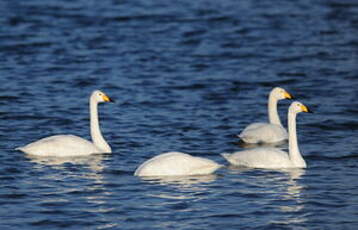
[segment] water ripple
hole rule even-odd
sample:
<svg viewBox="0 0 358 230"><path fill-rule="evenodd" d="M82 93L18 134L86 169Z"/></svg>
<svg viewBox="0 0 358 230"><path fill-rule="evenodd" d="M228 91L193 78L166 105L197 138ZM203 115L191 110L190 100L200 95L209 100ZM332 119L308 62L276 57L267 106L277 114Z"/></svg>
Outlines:
<svg viewBox="0 0 358 230"><path fill-rule="evenodd" d="M0 2L0 77L0 140L0 205L0 228L5 229L36 229L40 228L93 229L178 229L352 229L357 225L357 148L357 86L357 4L354 0L338 1L280 1L274 4L270 1L182 1L178 2L158 1L87 1L83 0L63 1L15 1L5 0ZM135 169L144 161L162 152L176 150L211 159L226 165L220 153L237 151L243 148L236 136L248 123L267 120L266 108L268 91L277 85L287 89L299 100L312 107L315 113L310 116L298 116L298 136L300 147L309 167L304 170L267 170L227 167L220 169L215 175L190 177L138 178L133 176ZM88 96L93 89L102 89L118 102L111 105L100 106L101 127L104 135L112 147L114 153L81 158L40 158L25 156L14 148L49 135L70 133L89 139ZM279 112L285 125L288 102L283 100L279 105Z"/></svg>

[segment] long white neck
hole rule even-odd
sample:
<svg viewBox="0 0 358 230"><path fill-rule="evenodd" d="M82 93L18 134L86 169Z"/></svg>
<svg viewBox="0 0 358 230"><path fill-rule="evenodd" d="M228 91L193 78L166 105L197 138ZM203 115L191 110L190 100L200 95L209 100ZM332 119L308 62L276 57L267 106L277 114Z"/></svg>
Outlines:
<svg viewBox="0 0 358 230"><path fill-rule="evenodd" d="M296 127L296 113L289 111L288 114L288 123L289 143L289 157L293 165L300 168L306 168L306 163L301 154L299 150L297 138Z"/></svg>
<svg viewBox="0 0 358 230"><path fill-rule="evenodd" d="M99 126L98 111L98 103L95 99L91 97L90 100L90 121L91 137L93 142L95 146L106 153L112 153L111 148L108 144L103 137Z"/></svg>
<svg viewBox="0 0 358 230"><path fill-rule="evenodd" d="M269 122L272 124L278 125L282 126L279 116L278 117L277 104L278 100L272 95L272 92L269 97L268 104L268 110Z"/></svg>

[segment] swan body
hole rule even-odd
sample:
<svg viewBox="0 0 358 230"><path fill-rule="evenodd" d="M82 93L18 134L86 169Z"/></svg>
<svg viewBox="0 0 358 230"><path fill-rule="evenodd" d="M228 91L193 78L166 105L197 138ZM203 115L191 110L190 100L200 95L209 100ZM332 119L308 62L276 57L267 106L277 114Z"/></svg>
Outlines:
<svg viewBox="0 0 358 230"><path fill-rule="evenodd" d="M77 136L71 135L57 135L44 138L21 147L15 149L22 151L27 154L31 155L40 156L56 156L60 157L75 156L80 156L93 154L100 153L111 153L111 148L108 144L104 139L99 128L98 113L97 104L103 102L110 102L112 101L107 95L100 91L96 89L92 94L90 98L90 121L92 142Z"/></svg>
<svg viewBox="0 0 358 230"><path fill-rule="evenodd" d="M244 129L242 133L239 136L244 142L252 144L263 143L273 143L280 142L288 139L288 135L286 130L283 126L275 124L267 123L252 123Z"/></svg>
<svg viewBox="0 0 358 230"><path fill-rule="evenodd" d="M288 111L289 144L289 152L287 153L279 149L275 148L264 147L251 149L237 152L233 154L221 154L227 161L233 165L257 168L307 168L306 163L303 158L299 150L297 141L296 124L296 114L300 112L311 112L306 106L301 103L296 101L291 104Z"/></svg>
<svg viewBox="0 0 358 230"><path fill-rule="evenodd" d="M23 147L17 148L20 150L30 155L52 156L56 156L63 157L77 155L88 155L91 153L100 153L104 151L98 148L91 142L87 140L77 136L71 135L55 135L38 140Z"/></svg>
<svg viewBox="0 0 358 230"><path fill-rule="evenodd" d="M279 87L275 87L270 93L268 101L268 109L269 123L253 123L249 125L238 135L241 140L247 143L255 144L258 143L274 143L283 141L288 139L288 135L286 129L282 126L277 110L277 104L279 100L286 99L293 99L293 96L285 90Z"/></svg>
<svg viewBox="0 0 358 230"><path fill-rule="evenodd" d="M146 161L138 167L134 174L136 176L172 176L195 175L202 175L211 174L222 166L211 160L200 157L194 157L188 154L183 153L179 152L167 152L154 157Z"/></svg>
<svg viewBox="0 0 358 230"><path fill-rule="evenodd" d="M242 166L254 168L292 168L293 165L288 156L286 152L275 148L269 148L261 147L259 148L251 149L242 151L232 154L233 155L224 153L222 155L230 164L238 166Z"/></svg>

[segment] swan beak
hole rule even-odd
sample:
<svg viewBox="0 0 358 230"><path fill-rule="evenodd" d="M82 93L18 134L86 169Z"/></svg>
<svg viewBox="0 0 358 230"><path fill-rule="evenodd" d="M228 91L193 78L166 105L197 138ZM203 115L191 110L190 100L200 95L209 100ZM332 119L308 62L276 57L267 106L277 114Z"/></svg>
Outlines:
<svg viewBox="0 0 358 230"><path fill-rule="evenodd" d="M106 95L103 95L103 100L106 102L113 102L115 101Z"/></svg>
<svg viewBox="0 0 358 230"><path fill-rule="evenodd" d="M284 98L287 99L294 99L293 95L291 94L286 91L284 93Z"/></svg>
<svg viewBox="0 0 358 230"><path fill-rule="evenodd" d="M303 105L302 104L301 109L302 111L308 113L313 113L307 106Z"/></svg>

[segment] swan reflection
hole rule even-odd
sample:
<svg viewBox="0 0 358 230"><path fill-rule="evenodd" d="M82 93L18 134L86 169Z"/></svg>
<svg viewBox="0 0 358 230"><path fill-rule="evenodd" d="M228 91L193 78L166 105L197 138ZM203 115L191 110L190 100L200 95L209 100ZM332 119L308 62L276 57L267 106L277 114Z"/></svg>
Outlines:
<svg viewBox="0 0 358 230"><path fill-rule="evenodd" d="M305 187L301 185L300 180L307 172L303 169L277 169L273 170L248 168L235 166L229 166L227 169L230 174L235 177L231 180L244 185L243 187L238 187L236 191L246 194L260 194L255 199L255 203L267 206L277 210L280 212L279 218L270 220L270 223L275 224L284 224L303 223L308 220L305 216L300 214L304 208L304 199L302 196L302 192L304 191Z"/></svg>
<svg viewBox="0 0 358 230"><path fill-rule="evenodd" d="M98 185L104 184L102 172L106 166L103 163L104 158L105 160L106 155L100 154L95 155L76 157L42 157L29 155L25 155L29 160L30 162L35 163L34 168L41 168L44 166L49 166L54 169L63 170L64 173L59 174L59 173L50 174L46 173L45 176L48 180L52 177L57 180L61 179L61 176L64 181L68 180L68 177L77 178L89 179L94 181ZM72 170L68 170L69 168L78 167L84 167L85 170L76 171Z"/></svg>
<svg viewBox="0 0 358 230"><path fill-rule="evenodd" d="M286 182L287 186L286 192L282 194L281 200L285 200L290 201L294 201L294 205L285 205L279 206L280 210L284 212L297 212L303 209L304 207L301 195L302 191L304 187L298 184L297 181L299 179L305 174L305 170L301 169L286 169L281 171L290 177L288 179ZM298 223L296 222L303 222L303 220L299 220L297 219L292 222Z"/></svg>
<svg viewBox="0 0 358 230"><path fill-rule="evenodd" d="M173 191L172 189L170 192L163 190L156 191L152 191L148 195L152 197L162 198L167 199L181 200L190 199L199 199L198 194L200 194L208 189L208 184L212 183L217 179L217 175L211 175L189 176L181 176L149 177L141 177L141 180L145 181L152 184L158 184L163 186L167 186L176 189Z"/></svg>
<svg viewBox="0 0 358 230"><path fill-rule="evenodd" d="M25 155L31 162L41 165L45 165L54 167L55 168L63 168L64 164L83 165L88 166L91 170L97 172L101 172L104 168L104 166L102 162L104 157L105 156L101 154L97 154L95 155L76 157L45 157L41 156Z"/></svg>
<svg viewBox="0 0 358 230"><path fill-rule="evenodd" d="M302 196L302 192L305 186L299 185L298 180L307 172L303 169L282 169L278 171L280 171L286 178L282 180L284 183L285 190L279 195L278 200L279 205L275 205L284 215L278 220L272 220L271 223L278 224L292 224L303 223L307 221L307 218L303 215L299 215L299 212L304 209L304 202Z"/></svg>
<svg viewBox="0 0 358 230"><path fill-rule="evenodd" d="M190 188L194 186L195 185L213 182L217 177L217 175L211 174L209 175L188 176L155 176L141 177L142 180L151 183L157 183L161 185L166 185L181 188Z"/></svg>
<svg viewBox="0 0 358 230"><path fill-rule="evenodd" d="M105 184L108 183L103 175L103 171L105 168L103 161L109 155L95 155L79 157L39 157L26 155L30 162L35 163L33 167L44 173L40 173L38 178L46 188L42 193L41 205L49 209L54 205L60 206L61 202L65 206L78 205L77 201L82 199L86 201L87 206L79 206L79 211L96 215L105 215L105 214L113 211L115 209L108 202L113 195L112 191L106 189ZM116 226L118 223L109 223L108 222L97 228L101 228L104 226ZM49 166L51 170L47 167L43 166Z"/></svg>

